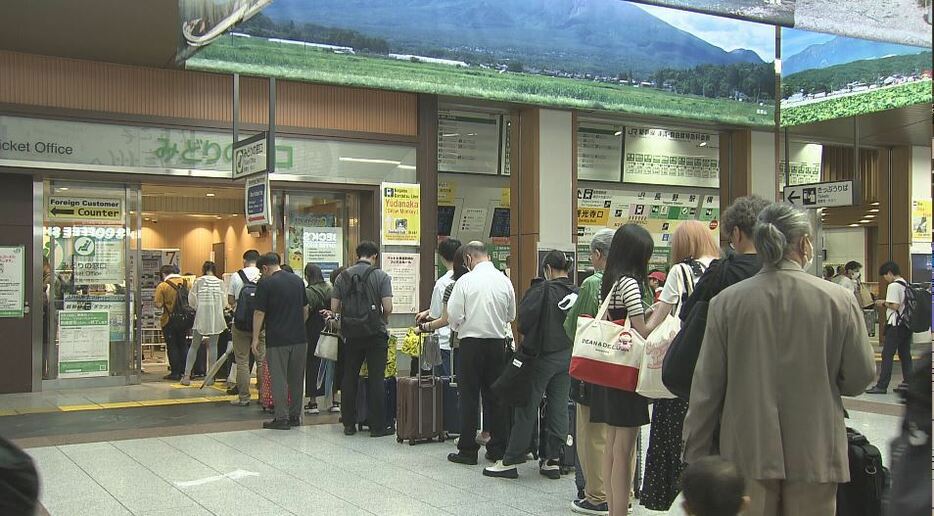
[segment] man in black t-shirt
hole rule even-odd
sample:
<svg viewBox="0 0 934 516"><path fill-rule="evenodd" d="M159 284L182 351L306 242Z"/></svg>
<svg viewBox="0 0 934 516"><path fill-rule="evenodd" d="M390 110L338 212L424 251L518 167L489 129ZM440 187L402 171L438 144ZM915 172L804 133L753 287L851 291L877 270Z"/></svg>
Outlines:
<svg viewBox="0 0 934 516"><path fill-rule="evenodd" d="M265 327L266 354L272 386L273 401L275 408L275 418L263 424L263 428L285 430L301 424L303 382L307 348L305 321L309 315L303 280L294 274L280 269L280 256L275 253L268 253L257 260L257 266L263 275L256 288L252 348L257 356L261 330ZM292 392L292 400L287 399Z"/></svg>

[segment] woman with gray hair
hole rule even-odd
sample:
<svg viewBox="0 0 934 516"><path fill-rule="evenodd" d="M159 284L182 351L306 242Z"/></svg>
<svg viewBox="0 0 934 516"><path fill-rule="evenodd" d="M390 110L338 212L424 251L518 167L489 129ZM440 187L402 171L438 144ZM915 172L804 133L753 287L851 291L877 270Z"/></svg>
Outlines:
<svg viewBox="0 0 934 516"><path fill-rule="evenodd" d="M874 378L874 362L861 312L854 295L804 271L815 255L808 215L788 204L774 204L761 211L754 232L754 244L764 267L758 275L722 291L710 304L704 340L693 379L688 413L684 424L685 458L687 464L716 453L735 463L747 480L747 492L753 502L746 515L834 515L837 484L850 481L842 395L859 395ZM719 426L719 439L713 440Z"/></svg>
<svg viewBox="0 0 934 516"><path fill-rule="evenodd" d="M580 466L577 470L578 497L572 503L572 511L585 514L606 513L608 509L602 471L603 459L606 449L606 425L590 422L591 385L571 378L571 397L576 403L576 412L575 439ZM603 275L615 231L604 228L596 233L590 243L590 260L594 268L594 273L583 281L575 305L569 310L565 323L565 330L573 342L576 334L578 316L595 316L600 306Z"/></svg>

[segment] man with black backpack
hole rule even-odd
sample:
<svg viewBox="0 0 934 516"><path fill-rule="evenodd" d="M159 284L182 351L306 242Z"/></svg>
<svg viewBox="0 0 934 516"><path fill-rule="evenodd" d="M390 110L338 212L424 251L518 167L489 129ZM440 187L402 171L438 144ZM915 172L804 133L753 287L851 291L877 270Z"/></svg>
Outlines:
<svg viewBox="0 0 934 516"><path fill-rule="evenodd" d="M338 276L334 285L331 308L339 323L345 346L345 364L342 388L342 418L345 436L355 434L357 386L357 381L362 365L366 361L368 371L367 384L367 418L370 424L370 437L380 437L393 434L394 430L387 426L384 386L388 341L387 322L393 308L391 278L376 265L379 249L375 242L365 241L356 246L358 261Z"/></svg>
<svg viewBox="0 0 934 516"><path fill-rule="evenodd" d="M250 402L250 360L253 329L253 319L255 308L255 294L261 274L256 264L260 256L258 250L252 249L245 252L243 256L243 268L231 277L228 292L228 304L234 309L234 318L232 331L232 339L237 370L237 387L235 393L239 397L230 403L237 406L248 406ZM261 378L262 368L264 363L266 347L265 342L265 332L261 332L256 360L257 368L257 378ZM261 382L257 382L258 388L262 388Z"/></svg>
<svg viewBox="0 0 934 516"><path fill-rule="evenodd" d="M163 265L160 270L163 280L156 288L153 301L155 307L162 310L160 321L166 345L166 352L169 364L169 373L163 379L173 381L179 381L184 371L187 352L187 333L192 327L194 320L194 312L188 304L188 288L184 280L179 274L179 267L172 265Z"/></svg>
<svg viewBox="0 0 934 516"><path fill-rule="evenodd" d="M882 363L879 379L875 386L867 391L867 394L886 394L891 378L894 358L897 351L900 360L904 383L909 378L912 370L911 344L913 333L910 327L912 315L908 301L914 299L915 294L904 278L900 275L900 269L897 263L889 260L880 267L879 274L888 284L885 299L876 301L876 306L880 308L886 308L886 325L884 333L885 340L882 352Z"/></svg>

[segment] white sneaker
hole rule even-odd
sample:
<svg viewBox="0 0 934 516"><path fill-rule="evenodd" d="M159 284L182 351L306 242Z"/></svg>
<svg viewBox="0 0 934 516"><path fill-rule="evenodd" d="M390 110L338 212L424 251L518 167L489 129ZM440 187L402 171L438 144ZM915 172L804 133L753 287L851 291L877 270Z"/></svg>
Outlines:
<svg viewBox="0 0 934 516"><path fill-rule="evenodd" d="M505 466L502 460L498 460L495 464L484 469L483 474L485 476L498 478L518 479L518 474L517 467L514 465Z"/></svg>
<svg viewBox="0 0 934 516"><path fill-rule="evenodd" d="M340 413L341 411L341 409L339 405L334 405L329 408L329 412L332 413Z"/></svg>

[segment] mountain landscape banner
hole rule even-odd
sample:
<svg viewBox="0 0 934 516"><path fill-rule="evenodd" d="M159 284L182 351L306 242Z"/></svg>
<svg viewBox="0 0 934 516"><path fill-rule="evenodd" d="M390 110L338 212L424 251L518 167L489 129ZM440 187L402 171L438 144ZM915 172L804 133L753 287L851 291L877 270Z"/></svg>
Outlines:
<svg viewBox="0 0 934 516"><path fill-rule="evenodd" d="M782 74L781 125L794 126L914 105L932 102L932 53L930 49L842 37L796 30L782 30Z"/></svg>
<svg viewBox="0 0 934 516"><path fill-rule="evenodd" d="M495 2L468 0L387 0L375 3L363 0L276 0L258 15L200 51L185 64L188 69L263 76L322 83L562 107L589 109L709 121L747 126L770 126L774 124L775 89L774 61L775 27L617 0L502 0Z"/></svg>
<svg viewBox="0 0 934 516"><path fill-rule="evenodd" d="M778 25L785 27L857 38L931 48L932 44L932 22L931 0L635 0L643 3Z"/></svg>

